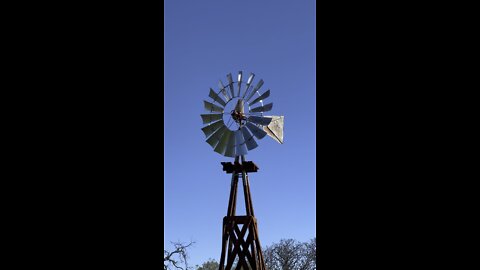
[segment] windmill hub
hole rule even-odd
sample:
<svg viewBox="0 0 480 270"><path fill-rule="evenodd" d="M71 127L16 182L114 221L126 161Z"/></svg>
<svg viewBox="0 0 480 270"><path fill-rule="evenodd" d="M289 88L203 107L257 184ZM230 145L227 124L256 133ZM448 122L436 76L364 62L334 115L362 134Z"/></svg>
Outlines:
<svg viewBox="0 0 480 270"><path fill-rule="evenodd" d="M242 123L242 121L246 120L246 117L244 113L236 111L237 110L233 110L231 113L232 118L238 123Z"/></svg>
<svg viewBox="0 0 480 270"><path fill-rule="evenodd" d="M235 109L231 111L231 115L234 121L240 124L244 124L242 123L247 119L244 112L244 103L242 99L239 99L237 102Z"/></svg>

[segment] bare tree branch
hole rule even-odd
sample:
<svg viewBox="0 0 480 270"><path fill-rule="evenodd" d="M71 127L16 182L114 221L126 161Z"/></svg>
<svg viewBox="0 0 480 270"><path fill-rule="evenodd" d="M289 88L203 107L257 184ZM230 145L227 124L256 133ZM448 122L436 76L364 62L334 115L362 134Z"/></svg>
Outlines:
<svg viewBox="0 0 480 270"><path fill-rule="evenodd" d="M174 246L175 250L171 252L164 250L164 270L174 270L172 269L188 270L192 268L188 266L188 257L187 248L193 245L194 243L193 241L188 244L186 244L179 242L171 242ZM172 266L176 268L174 268L170 267Z"/></svg>

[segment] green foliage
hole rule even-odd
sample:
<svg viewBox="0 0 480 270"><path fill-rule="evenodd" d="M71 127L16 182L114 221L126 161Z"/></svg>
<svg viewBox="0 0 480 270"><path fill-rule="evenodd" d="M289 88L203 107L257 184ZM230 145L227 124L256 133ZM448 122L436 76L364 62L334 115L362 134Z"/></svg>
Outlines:
<svg viewBox="0 0 480 270"><path fill-rule="evenodd" d="M196 270L218 270L219 268L219 263L217 262L213 259L210 259L206 262L205 262L200 266L197 265L197 266Z"/></svg>

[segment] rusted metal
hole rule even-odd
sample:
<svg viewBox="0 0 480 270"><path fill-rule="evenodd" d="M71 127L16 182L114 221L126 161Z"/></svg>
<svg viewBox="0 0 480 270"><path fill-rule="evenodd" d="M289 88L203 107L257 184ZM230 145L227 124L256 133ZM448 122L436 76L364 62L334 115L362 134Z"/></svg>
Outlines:
<svg viewBox="0 0 480 270"><path fill-rule="evenodd" d="M266 133L267 131L267 135L268 135L278 142L278 143L283 144L283 136L284 120L284 116L272 116L272 120L268 126L264 126L263 128Z"/></svg>

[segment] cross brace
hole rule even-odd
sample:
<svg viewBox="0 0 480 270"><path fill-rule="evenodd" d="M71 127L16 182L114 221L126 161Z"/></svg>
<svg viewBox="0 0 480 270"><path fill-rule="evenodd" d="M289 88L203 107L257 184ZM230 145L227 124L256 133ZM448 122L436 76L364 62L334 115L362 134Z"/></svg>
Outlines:
<svg viewBox="0 0 480 270"><path fill-rule="evenodd" d="M227 215L223 218L222 239L222 250L219 267L219 270L233 270L235 260L237 260L235 270L266 270L258 234L257 222L254 214L248 178L248 172L257 172L258 168L252 161L244 161L244 157L241 156L242 163L239 162L239 157L236 158L234 163L228 162L222 162L223 170L232 174L232 180ZM246 214L245 216L235 216L236 206L236 202L238 182L240 175L242 180L244 194Z"/></svg>

